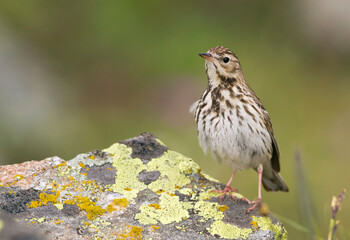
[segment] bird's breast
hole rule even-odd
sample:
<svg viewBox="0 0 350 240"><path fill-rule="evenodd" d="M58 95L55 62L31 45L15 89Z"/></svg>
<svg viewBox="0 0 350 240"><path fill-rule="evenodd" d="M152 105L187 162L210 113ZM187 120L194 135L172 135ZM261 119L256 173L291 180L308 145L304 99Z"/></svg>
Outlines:
<svg viewBox="0 0 350 240"><path fill-rule="evenodd" d="M215 93L207 93L205 97L201 100L197 108L196 115L196 119L199 142L205 153L209 151L233 169L241 170L246 169L251 167L255 168L258 164L270 159L272 155L272 147L271 138L264 124L261 110L258 105L255 105L252 99L241 97L239 92L235 94L229 91L223 91L219 94Z"/></svg>

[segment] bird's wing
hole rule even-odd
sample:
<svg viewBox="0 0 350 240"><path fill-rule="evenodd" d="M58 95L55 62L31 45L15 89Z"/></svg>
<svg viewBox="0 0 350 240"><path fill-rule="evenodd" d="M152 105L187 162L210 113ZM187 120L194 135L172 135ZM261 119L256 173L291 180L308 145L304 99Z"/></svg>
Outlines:
<svg viewBox="0 0 350 240"><path fill-rule="evenodd" d="M198 105L200 100L197 100L197 101L193 103L190 107L189 112L194 115L195 115L196 111Z"/></svg>
<svg viewBox="0 0 350 240"><path fill-rule="evenodd" d="M276 172L280 172L280 164L279 160L280 158L280 154L278 144L273 132L273 130L270 118L266 110L263 110L264 120L265 125L270 135L272 142L273 151L271 161L272 167Z"/></svg>
<svg viewBox="0 0 350 240"><path fill-rule="evenodd" d="M264 125L268 131L272 141L272 145L273 151L271 161L272 168L277 172L280 172L280 164L279 160L280 158L280 154L278 144L273 132L272 124L268 113L265 109L260 100L256 95L254 91L247 85L253 97L255 102L259 107L263 116Z"/></svg>

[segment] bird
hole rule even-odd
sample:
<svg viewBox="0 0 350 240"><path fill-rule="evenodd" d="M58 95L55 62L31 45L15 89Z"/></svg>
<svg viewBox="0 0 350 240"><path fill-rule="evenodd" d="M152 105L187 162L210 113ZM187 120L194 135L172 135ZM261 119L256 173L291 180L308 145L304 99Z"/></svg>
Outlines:
<svg viewBox="0 0 350 240"><path fill-rule="evenodd" d="M227 193L234 199L236 199L232 193L238 190L230 186L237 172L252 168L258 172L258 196L255 201L251 201L246 198L241 199L247 201L250 207L246 210L246 214L262 204L261 189L262 184L267 191L281 191L288 192L289 190L286 184L279 173L280 171L280 153L277 141L274 134L270 118L268 113L255 93L249 86L244 77L239 59L235 53L229 49L222 46L218 46L210 49L205 53L199 53L199 56L205 59L205 69L208 79L208 85L200 99L191 105L190 111L194 116L197 128L199 144L205 153L210 152L214 159L219 163L224 163L232 170L232 174L226 186L223 190L213 190L214 192L221 193L220 202L225 197Z"/></svg>

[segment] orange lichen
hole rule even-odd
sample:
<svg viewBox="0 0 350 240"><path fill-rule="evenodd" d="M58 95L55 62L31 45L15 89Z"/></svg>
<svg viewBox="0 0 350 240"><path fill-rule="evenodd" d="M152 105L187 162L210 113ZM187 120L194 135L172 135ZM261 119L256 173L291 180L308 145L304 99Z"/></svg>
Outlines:
<svg viewBox="0 0 350 240"><path fill-rule="evenodd" d="M59 224L63 224L66 223L62 220L58 219L55 221L53 222L57 225Z"/></svg>
<svg viewBox="0 0 350 240"><path fill-rule="evenodd" d="M68 180L73 181L75 180L73 176L68 176L68 178L67 176Z"/></svg>
<svg viewBox="0 0 350 240"><path fill-rule="evenodd" d="M228 209L229 209L229 207L225 205L222 205L217 208L221 211L224 212Z"/></svg>
<svg viewBox="0 0 350 240"><path fill-rule="evenodd" d="M126 198L122 198L120 199L114 199L112 203L107 206L106 210L109 212L116 211L117 209L116 210L115 206L119 206L121 208L125 208L129 203Z"/></svg>
<svg viewBox="0 0 350 240"><path fill-rule="evenodd" d="M64 166L66 166L67 163L65 162L63 162L57 165L53 166L53 168L60 168Z"/></svg>
<svg viewBox="0 0 350 240"><path fill-rule="evenodd" d="M128 188L124 188L125 191L131 191L133 189L131 189L127 187Z"/></svg>
<svg viewBox="0 0 350 240"><path fill-rule="evenodd" d="M91 156L87 157L93 160L95 159L95 156L93 155L89 155Z"/></svg>
<svg viewBox="0 0 350 240"><path fill-rule="evenodd" d="M152 207L156 209L161 209L161 206L158 204L150 204L147 206Z"/></svg>
<svg viewBox="0 0 350 240"><path fill-rule="evenodd" d="M65 204L74 205L75 205L75 201L73 200L68 199L64 201Z"/></svg>
<svg viewBox="0 0 350 240"><path fill-rule="evenodd" d="M117 238L116 238L117 240L128 239L133 239L138 240L142 239L142 235L141 234L143 230L141 227L135 226L128 226L130 227L130 231L127 233L122 233L118 234Z"/></svg>
<svg viewBox="0 0 350 240"><path fill-rule="evenodd" d="M160 229L160 226L152 225L151 224L152 231L154 231Z"/></svg>
<svg viewBox="0 0 350 240"><path fill-rule="evenodd" d="M18 174L12 177L15 178L16 181L22 180L24 177L23 175Z"/></svg>
<svg viewBox="0 0 350 240"><path fill-rule="evenodd" d="M75 200L78 207L80 207L80 209L85 211L87 213L87 217L89 220L93 220L97 217L103 214L106 210L101 207L96 205L97 204L87 197L77 196L75 196Z"/></svg>
<svg viewBox="0 0 350 240"><path fill-rule="evenodd" d="M57 190L56 194L52 194L40 193L39 198L41 199L38 201L33 201L29 204L26 205L30 208L36 208L38 207L45 206L50 202L54 204L55 204L59 201L57 200L60 194L59 190L58 192Z"/></svg>
<svg viewBox="0 0 350 240"><path fill-rule="evenodd" d="M82 168L85 168L85 165L83 163L79 162L79 166Z"/></svg>
<svg viewBox="0 0 350 240"><path fill-rule="evenodd" d="M250 222L251 227L254 232L256 232L258 229L258 223L255 221L251 221L253 222Z"/></svg>
<svg viewBox="0 0 350 240"><path fill-rule="evenodd" d="M165 192L165 190L161 189L156 192L158 194Z"/></svg>

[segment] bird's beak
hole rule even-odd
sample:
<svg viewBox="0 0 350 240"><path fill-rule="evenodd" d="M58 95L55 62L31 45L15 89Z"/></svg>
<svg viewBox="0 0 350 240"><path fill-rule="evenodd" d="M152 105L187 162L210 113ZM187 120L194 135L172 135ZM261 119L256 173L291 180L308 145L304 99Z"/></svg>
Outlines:
<svg viewBox="0 0 350 240"><path fill-rule="evenodd" d="M199 57L200 56L205 59L211 62L214 62L215 59L211 54L207 53L199 53Z"/></svg>

